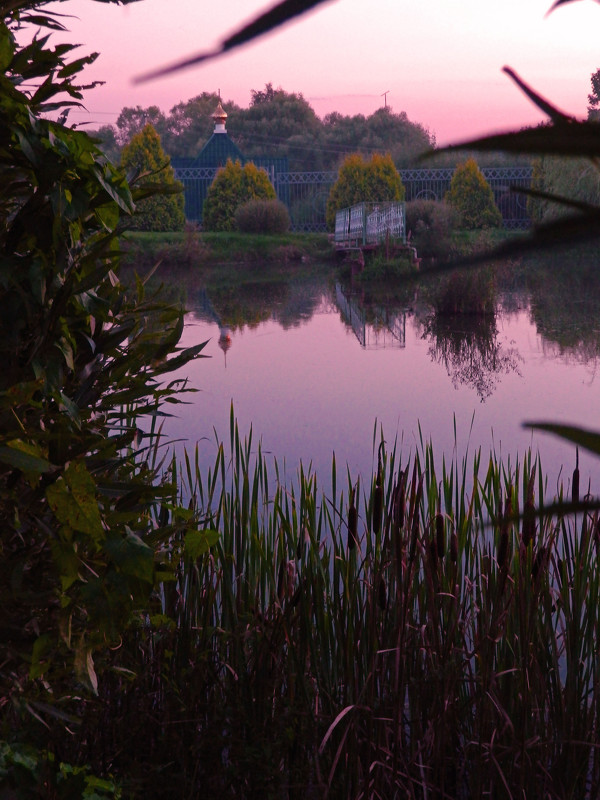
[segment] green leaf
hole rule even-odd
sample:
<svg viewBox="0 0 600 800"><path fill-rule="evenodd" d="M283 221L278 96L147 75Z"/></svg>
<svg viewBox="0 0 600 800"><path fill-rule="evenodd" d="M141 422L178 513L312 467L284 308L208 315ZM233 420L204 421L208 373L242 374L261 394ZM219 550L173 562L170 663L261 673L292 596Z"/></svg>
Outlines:
<svg viewBox="0 0 600 800"><path fill-rule="evenodd" d="M200 557L216 544L219 538L219 533L215 530L208 529L200 531L188 531L185 536L184 543L184 550L187 556L194 560Z"/></svg>
<svg viewBox="0 0 600 800"><path fill-rule="evenodd" d="M547 432L555 435L581 447L596 455L600 455L600 432L589 430L575 426L560 424L540 422L526 422L523 426L537 430Z"/></svg>
<svg viewBox="0 0 600 800"><path fill-rule="evenodd" d="M0 28L0 70L4 72L9 65L13 57L14 47L13 39L9 31L3 24Z"/></svg>
<svg viewBox="0 0 600 800"><path fill-rule="evenodd" d="M31 663L29 674L29 678L33 680L43 675L49 666L48 657L50 653L52 641L52 637L48 634L44 634L36 639L33 647Z"/></svg>
<svg viewBox="0 0 600 800"><path fill-rule="evenodd" d="M104 548L120 571L128 576L137 578L152 585L154 578L154 551L137 535L128 529L124 536L109 534L104 544Z"/></svg>
<svg viewBox="0 0 600 800"><path fill-rule="evenodd" d="M49 505L59 522L70 527L76 531L87 534L97 541L104 537L104 533L97 501L95 496L96 484L82 461L72 461L61 477L47 488L46 495Z"/></svg>
<svg viewBox="0 0 600 800"><path fill-rule="evenodd" d="M0 447L0 462L10 465L25 472L40 473L46 473L50 468L50 464L38 446L24 442L21 440L11 440L6 447Z"/></svg>
<svg viewBox="0 0 600 800"><path fill-rule="evenodd" d="M75 673L79 681L90 689L95 694L97 694L98 684L98 679L95 671L93 657L92 649L84 644L83 640L76 649L74 663Z"/></svg>
<svg viewBox="0 0 600 800"><path fill-rule="evenodd" d="M222 42L221 47L213 51L199 53L163 68L145 74L135 79L137 83L143 82L164 75L169 74L214 58L227 52L232 49L264 34L319 5L327 0L282 0Z"/></svg>

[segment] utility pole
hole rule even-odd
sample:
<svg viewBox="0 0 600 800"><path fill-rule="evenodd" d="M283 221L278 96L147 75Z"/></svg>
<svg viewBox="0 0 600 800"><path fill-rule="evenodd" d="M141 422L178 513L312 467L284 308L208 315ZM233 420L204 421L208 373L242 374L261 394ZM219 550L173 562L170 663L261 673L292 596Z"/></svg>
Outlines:
<svg viewBox="0 0 600 800"><path fill-rule="evenodd" d="M384 96L385 109L386 107L387 109L387 94L390 93L390 90L388 90L386 91L379 96Z"/></svg>

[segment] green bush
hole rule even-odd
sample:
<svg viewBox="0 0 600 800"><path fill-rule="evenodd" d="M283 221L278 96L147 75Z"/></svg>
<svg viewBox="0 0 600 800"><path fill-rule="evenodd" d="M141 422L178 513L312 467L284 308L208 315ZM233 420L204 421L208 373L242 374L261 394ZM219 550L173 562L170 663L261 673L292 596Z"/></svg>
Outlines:
<svg viewBox="0 0 600 800"><path fill-rule="evenodd" d="M497 296L495 275L492 267L483 267L476 270L458 270L443 274L427 283L424 293L425 297L438 315L449 315L460 314L484 316L493 316L496 310Z"/></svg>
<svg viewBox="0 0 600 800"><path fill-rule="evenodd" d="M341 209L363 202L402 201L405 196L405 190L398 172L390 155L383 156L378 154L373 155L369 161L365 161L361 154L352 154L345 159L339 171L337 179L330 191L326 211L326 222L329 229L334 230L336 213Z"/></svg>
<svg viewBox="0 0 600 800"><path fill-rule="evenodd" d="M456 211L446 203L427 199L417 199L406 204L406 228L419 255L425 257L434 257L447 255L451 247L451 233L458 220Z"/></svg>
<svg viewBox="0 0 600 800"><path fill-rule="evenodd" d="M600 177L595 163L587 158L571 158L552 156L546 156L533 161L532 189L560 197L568 197L573 200L592 205L600 204ZM559 202L544 198L527 197L527 209L534 222L547 222L558 219L572 213L572 209Z"/></svg>
<svg viewBox="0 0 600 800"><path fill-rule="evenodd" d="M290 229L290 216L286 205L277 199L253 199L238 207L234 217L235 229L245 233L258 233L271 234L284 233Z"/></svg>
<svg viewBox="0 0 600 800"><path fill-rule="evenodd" d="M257 199L276 199L276 194L265 170L257 168L253 163L247 163L243 167L239 161L233 162L229 158L226 166L219 170L208 191L203 210L203 226L206 231L232 231L235 227L235 213L239 207L250 200Z"/></svg>
<svg viewBox="0 0 600 800"><path fill-rule="evenodd" d="M131 174L131 178L137 180L141 198L136 204L136 213L130 227L137 230L150 231L183 231L185 223L183 185L175 180L174 173L162 148L159 135L151 124L147 124L123 149L121 156L121 166ZM164 191L157 195L156 190L159 185Z"/></svg>
<svg viewBox="0 0 600 800"><path fill-rule="evenodd" d="M469 158L467 161L458 165L453 175L450 188L445 198L446 202L456 210L459 216L459 226L470 230L495 227L501 227L503 223L501 214L495 203L492 190L473 158Z"/></svg>

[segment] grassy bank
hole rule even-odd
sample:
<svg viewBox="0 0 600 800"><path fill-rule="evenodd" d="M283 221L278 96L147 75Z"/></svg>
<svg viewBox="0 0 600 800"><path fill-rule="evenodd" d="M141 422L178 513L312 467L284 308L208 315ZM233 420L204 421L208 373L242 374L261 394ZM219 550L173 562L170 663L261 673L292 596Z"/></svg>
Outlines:
<svg viewBox="0 0 600 800"><path fill-rule="evenodd" d="M129 232L121 240L121 246L124 253L123 264L138 269L149 269L159 261L169 267L185 266L192 267L228 263L245 263L323 261L329 260L335 255L327 234L300 234L292 233L273 235L230 233L207 233L190 229L180 233Z"/></svg>

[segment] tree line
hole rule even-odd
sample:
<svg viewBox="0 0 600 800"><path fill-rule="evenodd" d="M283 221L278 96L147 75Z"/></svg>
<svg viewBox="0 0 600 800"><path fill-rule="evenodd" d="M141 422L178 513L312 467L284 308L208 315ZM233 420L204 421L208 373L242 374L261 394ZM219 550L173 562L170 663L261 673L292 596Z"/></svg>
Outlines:
<svg viewBox="0 0 600 800"><path fill-rule="evenodd" d="M435 136L424 125L410 121L405 112L395 113L391 107L382 107L370 115L346 115L333 111L321 119L301 93L291 93L267 83L263 90L252 90L249 108L242 108L233 101L221 99L216 92L206 92L174 106L167 114L157 106L122 108L115 125L104 125L96 132L107 155L117 162L122 148L149 123L156 129L167 156L181 158L192 158L198 155L212 134L214 126L212 116L220 100L228 115L227 132L247 158L270 157L287 157L291 171L336 171L348 154L359 153L365 156L389 153L398 169L416 165L422 155L436 148ZM502 154L495 153L484 157L485 164L515 163L520 160L514 156L508 162ZM451 153L435 157L435 166L455 165L457 159Z"/></svg>

